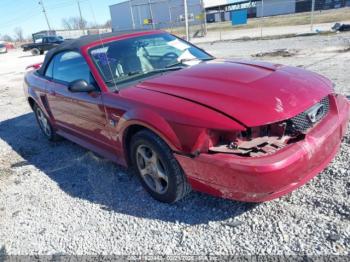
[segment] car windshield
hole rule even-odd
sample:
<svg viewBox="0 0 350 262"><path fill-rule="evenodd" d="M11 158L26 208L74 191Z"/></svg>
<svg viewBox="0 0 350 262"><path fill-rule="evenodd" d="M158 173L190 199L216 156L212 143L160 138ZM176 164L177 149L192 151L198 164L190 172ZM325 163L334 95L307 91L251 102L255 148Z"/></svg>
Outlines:
<svg viewBox="0 0 350 262"><path fill-rule="evenodd" d="M89 52L92 58L108 86L112 89L119 89L123 86L127 85L134 81L138 81L151 76L185 68L185 67L200 63L204 61L213 59L214 58L202 50L172 35L165 33L148 35L110 42L93 49Z"/></svg>
<svg viewBox="0 0 350 262"><path fill-rule="evenodd" d="M4 48L6 46L4 44L0 44L0 48Z"/></svg>

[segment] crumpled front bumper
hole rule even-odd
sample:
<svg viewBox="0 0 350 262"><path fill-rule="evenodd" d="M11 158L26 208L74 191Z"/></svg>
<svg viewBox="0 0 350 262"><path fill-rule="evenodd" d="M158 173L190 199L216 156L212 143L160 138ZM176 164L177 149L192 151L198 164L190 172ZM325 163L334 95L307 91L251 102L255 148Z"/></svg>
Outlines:
<svg viewBox="0 0 350 262"><path fill-rule="evenodd" d="M325 168L337 153L343 136L345 135L350 116L350 103L342 96L332 96L330 101L331 105L331 110L325 118L306 135L305 139L290 145L272 155L254 158L242 157L230 154L201 154L197 157L193 158L176 154L176 158L182 167L193 189L213 195L240 201L255 202L259 202L268 201L286 194L303 185L315 176Z"/></svg>

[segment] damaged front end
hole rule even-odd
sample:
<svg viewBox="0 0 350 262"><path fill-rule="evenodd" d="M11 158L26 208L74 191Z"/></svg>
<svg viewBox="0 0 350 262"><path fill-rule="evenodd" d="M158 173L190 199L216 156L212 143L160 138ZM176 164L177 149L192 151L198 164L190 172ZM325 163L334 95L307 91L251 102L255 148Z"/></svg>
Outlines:
<svg viewBox="0 0 350 262"><path fill-rule="evenodd" d="M209 153L225 153L238 155L244 157L258 157L273 154L285 147L289 145L304 139L309 130L313 128L328 114L330 105L329 98L328 96L307 110L292 118L287 120L258 127L252 127L243 132L229 133L224 134L213 132L210 137L211 139L209 149Z"/></svg>

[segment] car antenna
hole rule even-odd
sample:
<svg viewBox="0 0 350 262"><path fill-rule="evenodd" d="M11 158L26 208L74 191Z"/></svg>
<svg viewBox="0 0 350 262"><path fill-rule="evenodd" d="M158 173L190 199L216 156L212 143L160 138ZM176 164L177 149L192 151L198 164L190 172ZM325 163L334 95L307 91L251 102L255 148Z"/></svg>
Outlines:
<svg viewBox="0 0 350 262"><path fill-rule="evenodd" d="M113 83L116 90L119 91L119 89L116 82L115 78L112 76L114 75L112 69L108 60L108 59L107 55L106 55L108 68L112 77L112 81L111 82ZM92 13L93 21L94 19L95 24L97 24L97 22L94 10L93 9L92 5L90 0L88 0L91 13ZM99 40L103 48L105 47L105 46L102 40L100 33L100 31L98 31L98 34Z"/></svg>

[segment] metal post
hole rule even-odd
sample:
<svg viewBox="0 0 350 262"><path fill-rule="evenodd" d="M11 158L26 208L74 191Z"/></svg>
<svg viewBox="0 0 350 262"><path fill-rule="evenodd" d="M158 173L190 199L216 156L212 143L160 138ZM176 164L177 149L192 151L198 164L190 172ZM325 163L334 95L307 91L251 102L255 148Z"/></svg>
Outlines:
<svg viewBox="0 0 350 262"><path fill-rule="evenodd" d="M47 15L46 10L44 5L43 0L39 0L39 5L43 6L42 7L42 11L44 14L48 27L51 32L51 28Z"/></svg>
<svg viewBox="0 0 350 262"><path fill-rule="evenodd" d="M261 14L261 39L263 36L263 27L264 13L264 0L262 0L261 3L261 9L262 7Z"/></svg>
<svg viewBox="0 0 350 262"><path fill-rule="evenodd" d="M204 2L205 1L201 0L201 4L203 15L204 33L203 31L204 35L205 37L207 34L207 23L206 12L204 4Z"/></svg>
<svg viewBox="0 0 350 262"><path fill-rule="evenodd" d="M135 21L133 11L132 1L133 0L129 1L130 7L131 16L132 22L133 30L135 30Z"/></svg>
<svg viewBox="0 0 350 262"><path fill-rule="evenodd" d="M149 8L149 10L152 22L152 28L155 29L155 26L153 14L151 5L151 3L152 5L151 0L148 0Z"/></svg>
<svg viewBox="0 0 350 262"><path fill-rule="evenodd" d="M79 28L82 30L84 35L85 35L85 28L82 28L83 24L83 19L81 9L79 0L77 0L77 2L80 18L80 23Z"/></svg>
<svg viewBox="0 0 350 262"><path fill-rule="evenodd" d="M140 6L136 6L139 8L137 8L138 12L138 17L139 23L141 28L143 28L143 23L141 19L141 15Z"/></svg>
<svg viewBox="0 0 350 262"><path fill-rule="evenodd" d="M168 9L169 13L169 22L171 31L172 33L172 13L171 9L170 2L171 1L167 0Z"/></svg>
<svg viewBox="0 0 350 262"><path fill-rule="evenodd" d="M313 31L314 25L314 18L315 4L315 0L312 0L311 16L311 22L310 20L311 24L310 27L311 31Z"/></svg>
<svg viewBox="0 0 350 262"><path fill-rule="evenodd" d="M222 14L221 16L222 10L222 6L219 6L219 16L220 22L222 22L221 17L222 19ZM220 36L219 40L222 41L222 29L220 29Z"/></svg>
<svg viewBox="0 0 350 262"><path fill-rule="evenodd" d="M189 28L188 15L188 11L187 0L184 0L184 11L185 19L186 35L186 40L189 41L190 39Z"/></svg>

